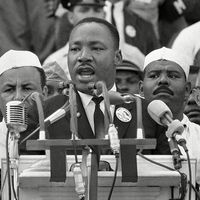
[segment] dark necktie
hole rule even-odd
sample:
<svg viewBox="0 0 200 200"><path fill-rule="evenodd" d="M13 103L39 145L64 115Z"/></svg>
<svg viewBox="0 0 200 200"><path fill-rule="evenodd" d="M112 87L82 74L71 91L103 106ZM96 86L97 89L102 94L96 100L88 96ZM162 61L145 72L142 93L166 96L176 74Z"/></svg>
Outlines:
<svg viewBox="0 0 200 200"><path fill-rule="evenodd" d="M95 104L94 119L94 129L96 138L102 138L100 139L104 138L105 133L103 132L105 132L104 121L104 115L100 108L100 104L103 99L103 97L93 97L92 99Z"/></svg>

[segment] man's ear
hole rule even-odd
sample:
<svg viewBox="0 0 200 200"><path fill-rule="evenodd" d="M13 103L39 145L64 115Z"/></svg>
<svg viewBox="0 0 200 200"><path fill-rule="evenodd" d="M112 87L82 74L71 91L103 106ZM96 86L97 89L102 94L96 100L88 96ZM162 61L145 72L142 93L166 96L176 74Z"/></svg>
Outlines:
<svg viewBox="0 0 200 200"><path fill-rule="evenodd" d="M115 60L114 61L115 65L118 65L122 63L122 57L121 50L117 50L115 53Z"/></svg>
<svg viewBox="0 0 200 200"><path fill-rule="evenodd" d="M141 79L138 84L139 86L139 94L144 97L143 85L143 81Z"/></svg>
<svg viewBox="0 0 200 200"><path fill-rule="evenodd" d="M67 13L69 22L70 22L73 26L75 22L74 21L74 16L73 12L70 11Z"/></svg>
<svg viewBox="0 0 200 200"><path fill-rule="evenodd" d="M43 88L42 94L43 94L45 100L48 96L48 87L45 85Z"/></svg>
<svg viewBox="0 0 200 200"><path fill-rule="evenodd" d="M190 95L191 91L191 82L187 82L186 84L185 91L185 100L187 101Z"/></svg>

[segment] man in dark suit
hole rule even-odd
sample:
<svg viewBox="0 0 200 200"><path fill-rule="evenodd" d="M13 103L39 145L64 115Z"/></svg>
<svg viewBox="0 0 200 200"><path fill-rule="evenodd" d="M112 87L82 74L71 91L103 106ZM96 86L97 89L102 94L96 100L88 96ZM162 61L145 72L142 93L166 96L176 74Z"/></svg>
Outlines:
<svg viewBox="0 0 200 200"><path fill-rule="evenodd" d="M82 139L91 138L96 138L95 129L95 120L93 117L95 110L95 104L93 101L93 92L89 88L90 84L100 81L104 81L109 92L111 90L116 90L115 83L114 85L116 72L115 66L121 62L121 53L119 49L119 36L115 27L104 20L95 18L88 18L79 22L73 29L70 36L69 43L68 63L70 75L72 80L75 85L76 89L78 125L78 137ZM121 104L123 105L111 106L111 114L113 117L115 126L117 127L118 133L120 138L136 138L136 130L137 122L135 114L136 106L135 104ZM67 113L66 116L48 127L48 137L51 139L71 139L70 122L70 113ZM68 100L68 96L60 95L47 100L44 104L44 109L46 117L48 116L61 107ZM133 145L121 145L122 162L129 160L130 162L134 159L136 152L136 147ZM37 119L33 120L38 117L33 111L28 114L33 115L32 122L37 124ZM133 172L134 163L130 164L128 162L127 166L129 167L128 172ZM100 108L104 113L104 103L103 100L100 104ZM153 126L152 122L149 126ZM29 126L30 130L31 126ZM26 136L26 132L24 136Z"/></svg>

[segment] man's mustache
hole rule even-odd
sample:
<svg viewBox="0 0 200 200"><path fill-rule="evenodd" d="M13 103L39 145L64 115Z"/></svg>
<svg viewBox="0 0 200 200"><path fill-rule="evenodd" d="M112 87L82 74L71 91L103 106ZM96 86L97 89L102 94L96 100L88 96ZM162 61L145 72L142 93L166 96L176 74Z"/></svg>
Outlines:
<svg viewBox="0 0 200 200"><path fill-rule="evenodd" d="M156 95L162 92L167 93L171 95L174 95L173 91L168 88L169 87L163 86L162 86L158 87L158 88L154 90L153 95Z"/></svg>

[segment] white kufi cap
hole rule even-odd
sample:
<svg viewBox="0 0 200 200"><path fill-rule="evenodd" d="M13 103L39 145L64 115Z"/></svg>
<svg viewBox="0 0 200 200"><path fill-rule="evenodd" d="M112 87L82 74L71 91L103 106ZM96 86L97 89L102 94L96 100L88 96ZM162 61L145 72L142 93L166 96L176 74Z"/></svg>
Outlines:
<svg viewBox="0 0 200 200"><path fill-rule="evenodd" d="M42 68L41 64L38 57L33 53L29 51L15 50L10 50L8 51L0 57L0 75L6 71L10 69L19 67L32 66L40 68Z"/></svg>
<svg viewBox="0 0 200 200"><path fill-rule="evenodd" d="M145 57L144 66L143 70L151 63L154 61L160 60L162 59L174 62L178 64L184 71L187 79L188 79L189 72L191 61L191 59L186 55L180 53L175 50L169 48L163 47L159 49L157 49L151 52Z"/></svg>

